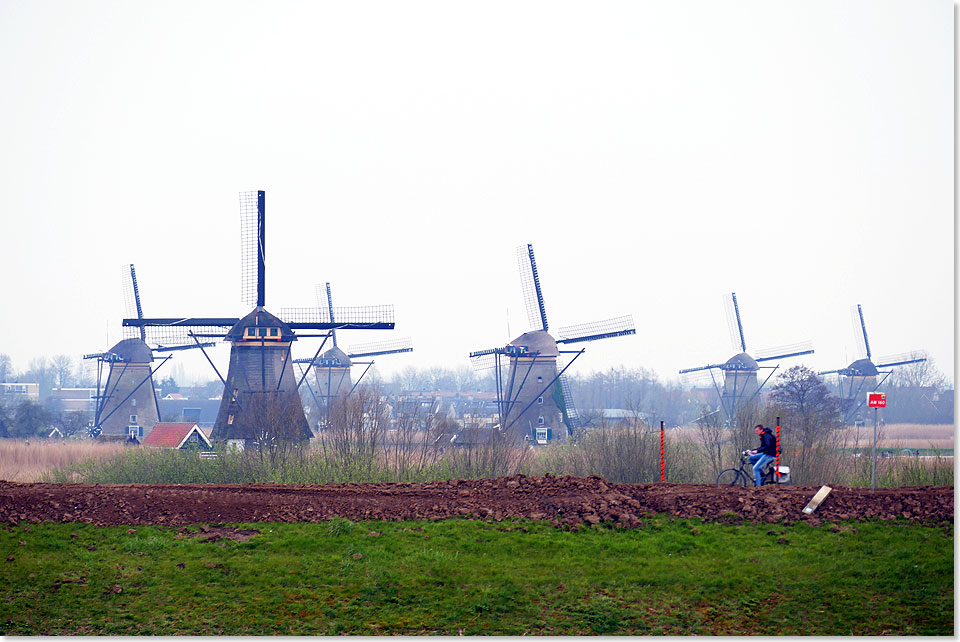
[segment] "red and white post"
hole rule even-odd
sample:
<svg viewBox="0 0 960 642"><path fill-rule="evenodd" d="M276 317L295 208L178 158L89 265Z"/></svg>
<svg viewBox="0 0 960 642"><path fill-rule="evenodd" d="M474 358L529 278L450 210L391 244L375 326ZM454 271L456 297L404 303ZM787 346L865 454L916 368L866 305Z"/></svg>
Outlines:
<svg viewBox="0 0 960 642"><path fill-rule="evenodd" d="M777 478L781 477L780 468L780 448L781 426L780 417L776 417L776 454L775 469Z"/></svg>
<svg viewBox="0 0 960 642"><path fill-rule="evenodd" d="M665 448L664 425L664 421L660 421L660 426L660 481L665 483Z"/></svg>

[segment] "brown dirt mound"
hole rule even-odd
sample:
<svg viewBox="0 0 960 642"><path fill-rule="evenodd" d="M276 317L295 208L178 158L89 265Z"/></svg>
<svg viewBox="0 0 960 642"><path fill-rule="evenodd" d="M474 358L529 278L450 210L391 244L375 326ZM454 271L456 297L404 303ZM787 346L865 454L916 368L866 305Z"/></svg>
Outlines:
<svg viewBox="0 0 960 642"><path fill-rule="evenodd" d="M836 486L811 517L801 511L820 487L781 486L744 489L685 484L612 484L599 477L517 476L485 480L451 480L419 484L355 483L320 485L251 484L247 485L144 485L32 484L0 481L0 522L8 523L48 521L83 522L99 525L133 525L146 524L178 526L201 523L278 522L316 522L338 517L354 520L433 520L462 517L498 520L511 517L531 518L569 526L607 522L634 528L643 516L657 513L715 521L778 522L806 521L815 526L821 522L860 518L903 519L943 523L953 521L954 490L952 486L867 489Z"/></svg>

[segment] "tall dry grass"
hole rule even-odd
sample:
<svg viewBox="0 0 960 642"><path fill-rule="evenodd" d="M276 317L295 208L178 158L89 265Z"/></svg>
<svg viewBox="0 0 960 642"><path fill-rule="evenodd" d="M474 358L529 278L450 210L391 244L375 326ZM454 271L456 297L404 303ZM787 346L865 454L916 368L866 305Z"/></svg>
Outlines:
<svg viewBox="0 0 960 642"><path fill-rule="evenodd" d="M892 424L888 424L878 428L878 448L887 449L929 449L950 450L954 449L955 437L955 429L953 425ZM861 428L850 427L842 429L851 435L859 431L860 441L867 440L872 448L873 424L869 423Z"/></svg>
<svg viewBox="0 0 960 642"><path fill-rule="evenodd" d="M104 460L115 456L125 449L124 445L115 443L107 444L90 441L51 441L40 439L23 440L15 439L0 439L0 479L8 481L23 482L38 482L43 474L58 468L84 460L95 459Z"/></svg>

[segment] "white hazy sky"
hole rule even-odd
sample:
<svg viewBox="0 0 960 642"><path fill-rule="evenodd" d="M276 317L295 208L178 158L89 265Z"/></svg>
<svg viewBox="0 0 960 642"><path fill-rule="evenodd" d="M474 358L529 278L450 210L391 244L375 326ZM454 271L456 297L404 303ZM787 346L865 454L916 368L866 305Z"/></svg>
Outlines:
<svg viewBox="0 0 960 642"><path fill-rule="evenodd" d="M267 201L267 309L314 305L314 284L331 280L336 305L395 304L398 336L412 336L416 352L377 358L385 377L408 365L466 366L469 351L502 344L527 329L515 255L517 245L534 244L551 328L632 313L638 334L589 344L572 371L644 366L671 380L679 369L724 360L733 354L721 296L737 292L749 352L810 339L817 354L792 362L820 369L843 367L858 355L849 309L862 303L874 357L924 349L948 377L955 371L954 4L944 0L509 1L155 2L0 0L0 254L4 268L0 347L23 370L32 356L103 351L121 338L121 264L135 263L146 316L239 316L248 311L240 302L238 192L264 189ZM200 355L176 357L204 379L215 377ZM363 343L392 335L343 333L340 344ZM296 356L312 355L318 343L304 340ZM215 349L218 366L225 370L228 347Z"/></svg>

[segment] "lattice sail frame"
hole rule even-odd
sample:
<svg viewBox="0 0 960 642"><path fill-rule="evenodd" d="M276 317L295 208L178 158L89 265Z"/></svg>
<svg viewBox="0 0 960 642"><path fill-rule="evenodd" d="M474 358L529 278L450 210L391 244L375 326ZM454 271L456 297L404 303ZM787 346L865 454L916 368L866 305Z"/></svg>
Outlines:
<svg viewBox="0 0 960 642"><path fill-rule="evenodd" d="M259 235L258 204L258 191L252 191L239 193L240 211L241 282L241 301L246 305L251 307L257 305L258 251L260 242Z"/></svg>
<svg viewBox="0 0 960 642"><path fill-rule="evenodd" d="M557 328L557 342L571 342L590 337L614 336L622 334L633 333L635 327L632 315L625 315L609 319Z"/></svg>
<svg viewBox="0 0 960 642"><path fill-rule="evenodd" d="M924 351L909 351L911 352L900 353L877 358L875 366L879 368L884 367L894 367L898 365L904 365L926 361L928 360L928 354Z"/></svg>
<svg viewBox="0 0 960 642"><path fill-rule="evenodd" d="M868 339L865 338L865 322L862 321L862 308L858 305L853 305L850 309L851 322L854 332L857 359L870 358L868 347Z"/></svg>
<svg viewBox="0 0 960 642"><path fill-rule="evenodd" d="M373 342L350 346L346 352L351 358L355 357L372 356L394 353L412 351L412 339L409 337L403 337L394 339Z"/></svg>
<svg viewBox="0 0 960 642"><path fill-rule="evenodd" d="M333 308L333 317L337 323L394 323L394 308L393 304L374 306L360 306L338 307ZM318 307L314 308L280 308L279 318L283 321L289 323L332 323L330 309L325 307Z"/></svg>
<svg viewBox="0 0 960 642"><path fill-rule="evenodd" d="M745 343L742 333L742 319L739 324L737 319L738 305L735 299L735 293L731 293L722 295L723 304L728 326L729 336L732 349L737 353L746 352Z"/></svg>
<svg viewBox="0 0 960 642"><path fill-rule="evenodd" d="M537 280L535 276L530 254L533 250L529 246L525 245L517 247L517 254L521 285L530 330L547 330L543 319L546 315L541 316L540 302L542 298L542 286L538 297L537 286Z"/></svg>
<svg viewBox="0 0 960 642"><path fill-rule="evenodd" d="M801 342L767 349L757 350L754 356L755 360L765 360L778 357L778 356L791 355L797 353L811 351L814 349L810 340Z"/></svg>
<svg viewBox="0 0 960 642"><path fill-rule="evenodd" d="M132 277L130 270L131 264L123 264L121 267L121 279L125 317L128 318L139 318L136 302L136 297ZM124 339L131 339L140 338L141 335L139 327L122 326L122 335Z"/></svg>
<svg viewBox="0 0 960 642"><path fill-rule="evenodd" d="M164 347L195 346L197 342L208 343L212 340L226 335L232 326L193 326L172 325L168 326L146 326L147 344L159 348ZM191 334L197 335L196 341Z"/></svg>

